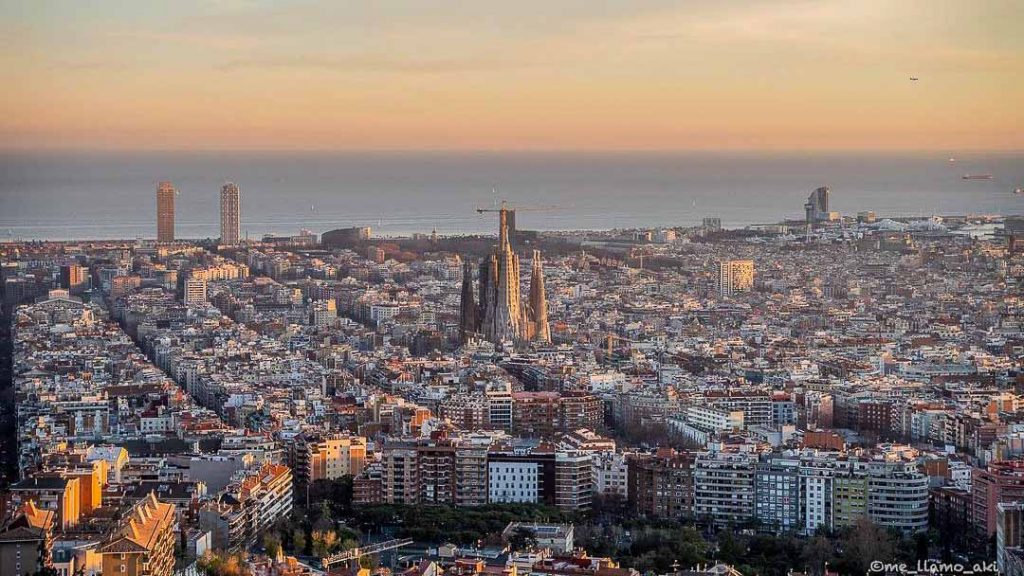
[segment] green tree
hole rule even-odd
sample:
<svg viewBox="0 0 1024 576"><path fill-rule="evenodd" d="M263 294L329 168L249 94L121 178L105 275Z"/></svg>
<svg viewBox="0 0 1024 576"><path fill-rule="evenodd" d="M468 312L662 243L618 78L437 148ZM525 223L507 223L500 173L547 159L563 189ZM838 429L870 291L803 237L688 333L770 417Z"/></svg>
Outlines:
<svg viewBox="0 0 1024 576"><path fill-rule="evenodd" d="M835 553L835 547L824 535L815 535L806 542L802 550L801 559L804 563L807 573L811 576L823 576L825 572L825 568L826 564L833 561Z"/></svg>
<svg viewBox="0 0 1024 576"><path fill-rule="evenodd" d="M509 546L514 551L528 550L534 548L537 544L537 539L534 530L523 526L519 526L513 530L509 537Z"/></svg>
<svg viewBox="0 0 1024 576"><path fill-rule="evenodd" d="M197 566L199 570L208 576L246 576L249 572L249 568L244 557L240 554L226 554L207 551L197 562Z"/></svg>
<svg viewBox="0 0 1024 576"><path fill-rule="evenodd" d="M271 558L275 558L281 549L281 543L279 538L275 534L267 533L262 536L262 542L266 555Z"/></svg>
<svg viewBox="0 0 1024 576"><path fill-rule="evenodd" d="M724 530L719 534L718 541L718 558L724 562L731 564L737 564L742 561L744 552L742 544L737 542L732 530Z"/></svg>
<svg viewBox="0 0 1024 576"><path fill-rule="evenodd" d="M865 516L858 519L854 526L847 530L841 540L843 573L866 574L872 561L894 562L896 554L896 540L889 531L875 524Z"/></svg>
<svg viewBox="0 0 1024 576"><path fill-rule="evenodd" d="M325 557L334 551L339 542L338 537L336 532L332 530L314 530L311 535L311 539L314 555L321 558Z"/></svg>
<svg viewBox="0 0 1024 576"><path fill-rule="evenodd" d="M305 533L301 528L295 528L292 533L292 549L294 553L301 554L305 553L307 544L306 540Z"/></svg>

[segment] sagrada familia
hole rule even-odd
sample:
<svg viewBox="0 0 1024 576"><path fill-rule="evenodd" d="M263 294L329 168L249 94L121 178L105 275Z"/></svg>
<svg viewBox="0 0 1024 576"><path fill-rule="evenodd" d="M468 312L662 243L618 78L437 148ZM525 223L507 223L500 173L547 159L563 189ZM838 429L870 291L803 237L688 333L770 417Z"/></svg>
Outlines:
<svg viewBox="0 0 1024 576"><path fill-rule="evenodd" d="M513 251L509 234L509 211L503 205L499 211L500 226L498 243L493 254L483 259L479 266L479 282L476 298L474 292L472 263L464 263L461 299L460 333L463 343L475 333L494 343L519 343L531 341L550 342L550 331L548 322L542 263L539 250L534 250L532 256L532 270L528 302L523 306L520 294L520 257Z"/></svg>

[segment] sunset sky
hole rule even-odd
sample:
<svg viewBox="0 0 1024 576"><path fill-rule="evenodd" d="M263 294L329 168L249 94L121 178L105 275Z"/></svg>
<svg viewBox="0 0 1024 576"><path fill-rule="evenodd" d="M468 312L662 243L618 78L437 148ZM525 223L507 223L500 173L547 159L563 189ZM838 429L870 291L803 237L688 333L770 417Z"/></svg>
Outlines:
<svg viewBox="0 0 1024 576"><path fill-rule="evenodd" d="M1024 2L963 0L768 1L764 2L600 0L268 2L243 0L152 2L0 0L0 57L5 78L0 119L0 146L7 149L254 149L677 150L1024 149Z"/></svg>

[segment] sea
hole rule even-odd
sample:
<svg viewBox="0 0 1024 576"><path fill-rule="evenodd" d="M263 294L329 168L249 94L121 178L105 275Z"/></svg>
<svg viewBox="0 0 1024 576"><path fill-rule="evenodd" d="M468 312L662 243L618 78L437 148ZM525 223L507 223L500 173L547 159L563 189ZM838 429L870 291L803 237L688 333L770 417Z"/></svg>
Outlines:
<svg viewBox="0 0 1024 576"><path fill-rule="evenodd" d="M176 187L176 233L179 238L213 238L219 236L219 189L225 181L234 181L241 189L242 235L255 239L267 234L296 234L302 228L318 233L339 227L370 226L377 236L399 236L436 231L440 235L495 233L496 223L490 210L503 201L517 209L517 228L539 230L596 230L699 225L704 217L718 217L726 228L803 218L803 204L814 187L830 186L832 209L848 215L871 210L881 217L926 217L934 215L1007 215L1024 213L1024 194L1014 195L1013 189L1024 186L1024 153L789 153L768 154L756 153L354 152L9 152L0 154L0 241L155 238L156 183L169 179ZM962 179L963 174L990 174L992 179Z"/></svg>

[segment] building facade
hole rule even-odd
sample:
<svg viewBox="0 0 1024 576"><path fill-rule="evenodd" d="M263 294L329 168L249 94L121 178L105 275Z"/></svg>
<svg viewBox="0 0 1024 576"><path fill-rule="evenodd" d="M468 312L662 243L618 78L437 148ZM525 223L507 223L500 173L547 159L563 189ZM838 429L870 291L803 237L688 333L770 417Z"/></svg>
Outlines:
<svg viewBox="0 0 1024 576"><path fill-rule="evenodd" d="M730 296L736 293L749 291L753 288L754 280L754 262L750 260L724 260L717 263L717 286L720 296Z"/></svg>
<svg viewBox="0 0 1024 576"><path fill-rule="evenodd" d="M157 190L157 242L173 242L175 239L175 197L177 192L171 182L165 181L159 183Z"/></svg>
<svg viewBox="0 0 1024 576"><path fill-rule="evenodd" d="M174 531L176 522L174 505L158 501L155 494L151 494L139 502L129 511L117 530L110 534L97 548L98 553L102 555L102 576L170 576L174 571L174 550L175 544Z"/></svg>
<svg viewBox="0 0 1024 576"><path fill-rule="evenodd" d="M220 196L220 244L231 246L239 244L240 238L240 189L235 183L229 182L222 185Z"/></svg>

